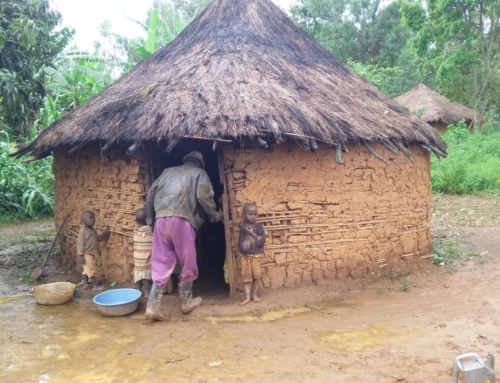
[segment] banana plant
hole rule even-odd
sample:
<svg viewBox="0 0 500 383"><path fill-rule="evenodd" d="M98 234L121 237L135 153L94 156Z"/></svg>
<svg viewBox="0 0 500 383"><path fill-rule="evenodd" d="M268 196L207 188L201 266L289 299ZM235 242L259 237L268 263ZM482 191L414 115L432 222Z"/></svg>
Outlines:
<svg viewBox="0 0 500 383"><path fill-rule="evenodd" d="M54 193L54 177L51 169L52 161L50 158L45 158L39 161L30 163L23 163L21 159L10 157L10 153L15 149L15 144L11 142L8 134L4 131L0 131L0 194L2 197L0 200L0 214L14 214L26 217L32 217L38 214L49 214L53 212L54 203L53 199Z"/></svg>
<svg viewBox="0 0 500 383"><path fill-rule="evenodd" d="M44 68L44 71L48 78L46 86L48 96L44 103L38 122L45 126L49 125L60 117L60 113L55 110L67 110L74 109L81 105L97 93L112 83L126 70L132 65L127 62L123 62L100 57L96 55L92 55L76 50L69 50L60 54L57 61L53 66ZM57 104L55 108L54 103Z"/></svg>
<svg viewBox="0 0 500 383"><path fill-rule="evenodd" d="M157 9L152 10L150 16L149 23L145 25L135 20L131 20L142 26L147 34L146 39L138 38L132 41L132 45L140 59L142 60L150 56L164 46L174 40L177 36L185 27L188 23L181 18L176 11L175 5L171 2L170 7L171 16L170 25L162 17Z"/></svg>

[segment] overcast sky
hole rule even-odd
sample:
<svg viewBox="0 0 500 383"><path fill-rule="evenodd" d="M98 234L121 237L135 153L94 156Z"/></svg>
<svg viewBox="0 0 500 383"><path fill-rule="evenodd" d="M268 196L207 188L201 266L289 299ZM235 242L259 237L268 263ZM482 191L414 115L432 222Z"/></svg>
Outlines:
<svg viewBox="0 0 500 383"><path fill-rule="evenodd" d="M80 49L91 50L93 47L93 42L99 38L98 27L104 20L109 20L117 33L129 37L139 36L144 34L140 27L125 17L124 14L128 15L134 19L143 21L146 17L147 11L153 0L56 0L52 0L53 5L62 15L64 25L73 27L76 31L75 40ZM296 3L296 0L271 0L286 10L288 10L292 4Z"/></svg>

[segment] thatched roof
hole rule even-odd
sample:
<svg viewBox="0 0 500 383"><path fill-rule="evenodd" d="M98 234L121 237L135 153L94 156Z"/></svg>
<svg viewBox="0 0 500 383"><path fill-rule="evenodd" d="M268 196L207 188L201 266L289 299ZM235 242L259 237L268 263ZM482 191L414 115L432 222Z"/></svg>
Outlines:
<svg viewBox="0 0 500 383"><path fill-rule="evenodd" d="M63 145L71 146L94 141L123 141L168 140L188 136L200 136L208 138L234 138L244 136L252 137L263 133L275 139L306 139L310 137L329 144L346 146L347 142L399 140L405 144L420 143L445 150L445 144L435 130L350 70L293 23L288 16L269 0L214 0L174 41L134 67L131 71L83 105L67 114L38 136L31 145L20 153L34 152L35 156Z"/></svg>
<svg viewBox="0 0 500 383"><path fill-rule="evenodd" d="M464 119L469 125L474 119L475 114L474 110L461 104L449 101L449 100L423 84L418 84L411 90L395 98L395 101L409 109L413 113L424 113L419 117L428 123L441 122L447 125L456 123Z"/></svg>

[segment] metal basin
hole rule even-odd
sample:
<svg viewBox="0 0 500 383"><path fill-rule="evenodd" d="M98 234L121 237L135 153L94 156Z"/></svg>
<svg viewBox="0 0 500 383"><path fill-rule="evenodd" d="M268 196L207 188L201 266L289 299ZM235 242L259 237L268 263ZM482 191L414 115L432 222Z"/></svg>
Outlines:
<svg viewBox="0 0 500 383"><path fill-rule="evenodd" d="M139 290L128 288L123 288L103 292L97 295L92 299L97 306L98 310L102 315L114 317L127 315L132 313L137 310L138 305L141 294Z"/></svg>

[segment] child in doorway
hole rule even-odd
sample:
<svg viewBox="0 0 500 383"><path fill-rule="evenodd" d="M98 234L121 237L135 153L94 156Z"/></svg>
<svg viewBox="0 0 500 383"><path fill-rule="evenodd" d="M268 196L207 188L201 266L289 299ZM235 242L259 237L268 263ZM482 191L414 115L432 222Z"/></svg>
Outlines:
<svg viewBox="0 0 500 383"><path fill-rule="evenodd" d="M254 203L246 203L243 208L243 212L244 220L240 226L239 248L241 255L239 258L241 275L243 280L245 292L245 298L239 305L247 305L252 299L255 303L260 301L257 295L258 282L261 277L260 259L263 253L265 238L264 230L262 224L256 222L258 214L257 207Z"/></svg>
<svg viewBox="0 0 500 383"><path fill-rule="evenodd" d="M134 260L134 281L137 285L138 290L142 292L147 299L149 296L151 273L151 257L153 238L153 234L150 227L146 222L146 209L142 208L135 212L136 221L137 225L134 231L134 252L133 256Z"/></svg>
<svg viewBox="0 0 500 383"><path fill-rule="evenodd" d="M99 286L95 275L97 267L95 258L100 256L100 250L98 242L109 238L110 230L108 226L101 235L97 235L97 231L94 229L95 221L95 215L90 211L84 211L80 217L84 227L79 231L77 246L77 251L80 261L83 266L83 272L84 284L83 289L89 289L89 279L92 284L94 291L102 291L104 286Z"/></svg>

